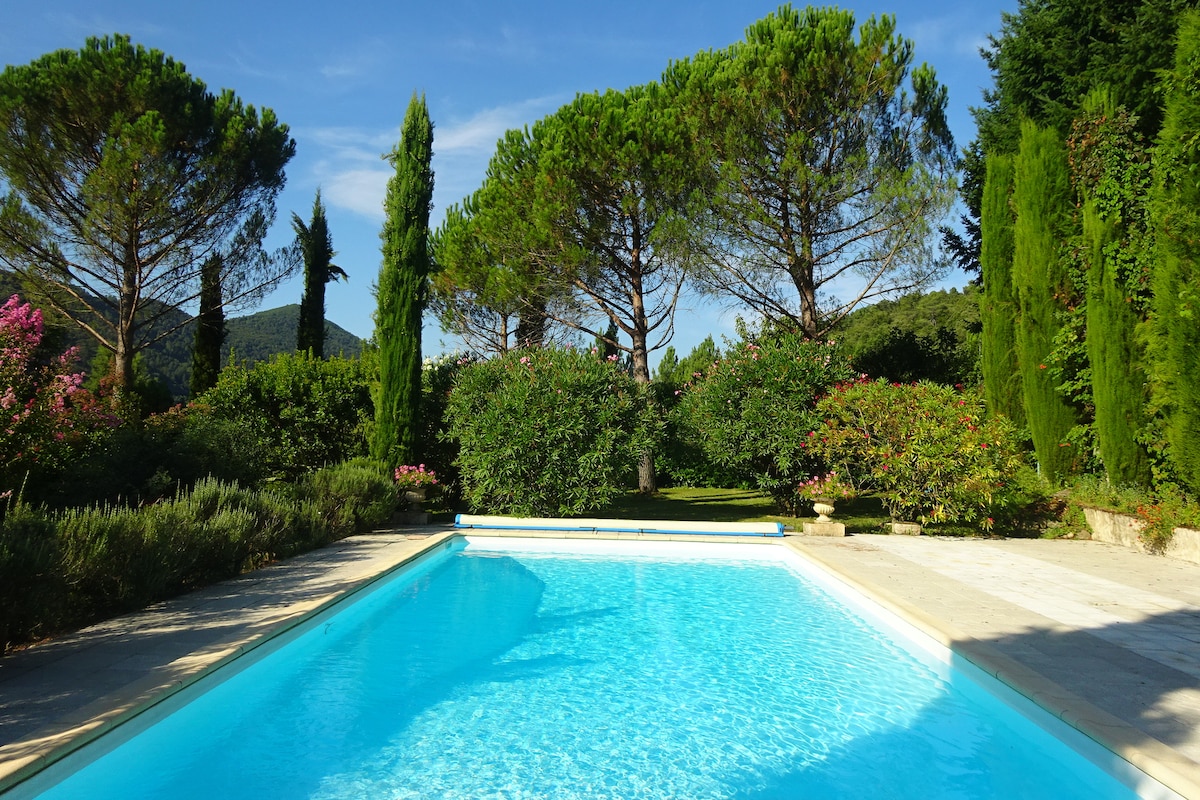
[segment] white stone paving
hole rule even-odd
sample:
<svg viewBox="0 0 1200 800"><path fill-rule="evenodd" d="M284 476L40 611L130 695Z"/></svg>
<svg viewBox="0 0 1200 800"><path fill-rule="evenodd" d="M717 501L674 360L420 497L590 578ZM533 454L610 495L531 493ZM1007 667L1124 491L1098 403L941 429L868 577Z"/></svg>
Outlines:
<svg viewBox="0 0 1200 800"><path fill-rule="evenodd" d="M952 541L944 539L893 536L872 538L872 545L1066 626L1086 630L1094 636L1200 679L1200 606L1181 600L1006 550L987 541ZM1171 625L1155 625L1153 618L1172 613Z"/></svg>

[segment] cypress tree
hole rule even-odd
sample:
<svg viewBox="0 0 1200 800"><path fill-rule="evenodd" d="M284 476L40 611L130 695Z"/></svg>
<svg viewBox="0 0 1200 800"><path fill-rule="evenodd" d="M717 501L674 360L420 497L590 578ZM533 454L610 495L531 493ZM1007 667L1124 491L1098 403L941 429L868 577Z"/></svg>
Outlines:
<svg viewBox="0 0 1200 800"><path fill-rule="evenodd" d="M1200 493L1200 364L1200 187L1196 178L1200 168L1200 96L1195 89L1200 83L1200 13L1188 13L1180 23L1175 69L1165 80L1166 106L1155 162L1155 177L1151 203L1157 257L1152 277L1151 338L1154 400L1163 418L1168 460L1176 478L1189 492Z"/></svg>
<svg viewBox="0 0 1200 800"><path fill-rule="evenodd" d="M1142 368L1142 357L1136 336L1139 319L1117 272L1117 260L1121 237L1120 224L1100 211L1094 199L1084 203L1082 221L1089 262L1087 296L1087 345L1091 369L1097 447L1109 481L1117 485L1149 485L1149 463L1145 451L1136 438L1145 424L1144 374Z"/></svg>
<svg viewBox="0 0 1200 800"><path fill-rule="evenodd" d="M392 465L415 463L421 393L421 330L429 261L428 248L430 207L433 189L433 173L431 169L433 130L424 97L414 94L403 121L400 143L388 158L396 170L389 182L385 202L386 220L381 234L383 258L377 288L376 339L380 357L380 386L376 401L376 422L371 451L374 457Z"/></svg>
<svg viewBox="0 0 1200 800"><path fill-rule="evenodd" d="M1047 362L1061 324L1057 314L1064 308L1060 298L1070 295L1071 284L1059 246L1070 237L1072 202L1065 146L1056 132L1027 121L1022 124L1021 146L1014 163L1013 207L1015 211L1012 279L1017 301L1016 341L1027 421L1042 474L1056 482L1072 472L1077 459L1066 439L1076 423L1075 410L1057 390L1055 377Z"/></svg>
<svg viewBox="0 0 1200 800"><path fill-rule="evenodd" d="M329 281L347 277L345 271L331 263L335 254L319 188L315 197L310 223L306 225L300 217L293 212L292 223L304 265L304 290L300 306L297 334L297 350L301 352L311 351L315 358L324 358L323 348L325 336L325 297L326 285Z"/></svg>
<svg viewBox="0 0 1200 800"><path fill-rule="evenodd" d="M201 265L200 305L193 348L193 358L190 391L193 399L217 384L221 364L221 351L225 336L223 301L221 279L223 258L213 255Z"/></svg>
<svg viewBox="0 0 1200 800"><path fill-rule="evenodd" d="M1013 184L1013 165L1011 157L1004 155L990 155L987 160L981 215L981 261L983 288L980 300L982 331L981 369L983 374L986 403L990 413L1008 416L1017 426L1023 426L1025 420L1021 380L1016 347L1016 301L1012 282L1014 221L1011 200Z"/></svg>
<svg viewBox="0 0 1200 800"><path fill-rule="evenodd" d="M1149 157L1132 115L1116 107L1107 86L1093 93L1085 105L1085 114L1076 120L1070 143L1072 151L1072 177L1083 201L1081 217L1086 265L1086 340L1092 384L1096 443L1108 480L1115 485L1150 485L1149 457L1139 439L1147 425L1145 357L1138 330L1143 321L1143 274L1146 251L1146 192L1149 179Z"/></svg>

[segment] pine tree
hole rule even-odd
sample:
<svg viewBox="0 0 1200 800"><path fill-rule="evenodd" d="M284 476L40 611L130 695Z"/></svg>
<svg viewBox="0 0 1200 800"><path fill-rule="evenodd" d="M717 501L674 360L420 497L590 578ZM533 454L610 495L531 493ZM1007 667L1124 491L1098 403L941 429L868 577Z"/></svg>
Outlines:
<svg viewBox="0 0 1200 800"><path fill-rule="evenodd" d="M325 294L327 282L348 277L343 269L331 263L335 255L319 188L316 193L310 222L307 226L300 217L293 212L292 223L304 265L304 292L301 300L297 333L297 350L301 352L311 351L315 358L324 358L325 320Z"/></svg>
<svg viewBox="0 0 1200 800"><path fill-rule="evenodd" d="M380 385L376 403L376 424L371 450L374 457L393 465L415 463L419 423L422 357L421 340L422 314L426 298L426 281L429 268L428 242L433 180L431 167L433 131L424 96L412 96L402 127L400 142L389 158L396 172L389 182L385 202L386 220L381 234L383 257L377 288L376 339L380 354Z"/></svg>
<svg viewBox="0 0 1200 800"><path fill-rule="evenodd" d="M1186 15L1180 24L1175 69L1166 79L1166 109L1155 162L1155 179L1151 203L1157 253L1153 282L1151 356L1154 361L1154 401L1163 417L1169 463L1178 481L1191 492L1200 492L1200 367L1200 183L1196 180L1200 165L1200 92L1200 13Z"/></svg>
<svg viewBox="0 0 1200 800"><path fill-rule="evenodd" d="M1062 299L1070 294L1071 286L1060 248L1070 234L1072 203L1065 146L1056 131L1026 121L1022 126L1021 148L1014 162L1013 204L1015 211L1012 280L1017 303L1016 345L1022 381L1026 418L1042 473L1053 482L1072 473L1078 460L1066 438L1076 423L1076 412L1056 388L1056 381L1047 365L1061 323L1057 316L1063 309Z"/></svg>
<svg viewBox="0 0 1200 800"><path fill-rule="evenodd" d="M1016 346L1016 300L1012 281L1013 258L1013 214L1010 200L1014 181L1012 157L1001 155L988 156L981 215L982 235L980 260L984 287L980 301L981 322L983 327L981 364L986 402L990 413L1008 416L1017 426L1023 426L1025 420L1021 379Z"/></svg>

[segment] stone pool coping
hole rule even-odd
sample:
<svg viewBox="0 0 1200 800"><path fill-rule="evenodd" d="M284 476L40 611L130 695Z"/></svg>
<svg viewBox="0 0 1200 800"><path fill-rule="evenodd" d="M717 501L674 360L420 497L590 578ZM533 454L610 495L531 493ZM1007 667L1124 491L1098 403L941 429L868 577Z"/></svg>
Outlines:
<svg viewBox="0 0 1200 800"><path fill-rule="evenodd" d="M986 641L987 633L953 622L953 615L932 609L904 587L912 583L928 583L932 575L919 563L893 556L866 567L864 549L878 562L889 537L857 536L832 541L790 536L784 540L706 535L523 531L465 531L434 527L419 531L383 531L352 538L261 571L156 606L0 660L0 793L91 741L127 719L148 710L214 670L303 623L306 619L456 536L479 536L727 542L788 547L918 628L962 658L995 677L1180 794L1200 800L1200 763L1116 716L1096 706ZM25 714L24 735L4 737L4 728L30 698L68 694L82 684L99 684L97 692L61 704L34 708ZM988 613L1005 615L1004 602L999 600ZM889 575L907 579L890 585Z"/></svg>

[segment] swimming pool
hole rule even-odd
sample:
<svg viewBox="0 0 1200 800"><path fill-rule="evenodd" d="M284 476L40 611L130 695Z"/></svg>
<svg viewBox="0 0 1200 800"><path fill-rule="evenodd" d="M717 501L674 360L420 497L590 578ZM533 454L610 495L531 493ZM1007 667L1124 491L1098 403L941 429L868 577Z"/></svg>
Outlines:
<svg viewBox="0 0 1200 800"><path fill-rule="evenodd" d="M1134 792L948 665L948 658L781 547L461 538L306 626L239 670L179 698L138 724L146 730L99 742L107 754L82 754L18 789L20 795L50 798L431 797L1134 797ZM1083 742L1083 750L1094 761L1118 759Z"/></svg>

